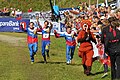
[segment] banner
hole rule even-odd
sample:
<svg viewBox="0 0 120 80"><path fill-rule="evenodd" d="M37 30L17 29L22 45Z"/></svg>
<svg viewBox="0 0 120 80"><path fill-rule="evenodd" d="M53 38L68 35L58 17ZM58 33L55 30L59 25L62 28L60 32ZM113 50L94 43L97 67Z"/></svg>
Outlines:
<svg viewBox="0 0 120 80"><path fill-rule="evenodd" d="M69 11L74 9L71 8L60 8L60 13L62 16L64 12L69 12ZM73 8L75 9L77 8Z"/></svg>
<svg viewBox="0 0 120 80"><path fill-rule="evenodd" d="M0 32L23 32L23 28L25 31L28 26L30 21L29 19L22 19L18 20L15 18L0 18ZM21 27L21 25L22 25L22 26Z"/></svg>
<svg viewBox="0 0 120 80"><path fill-rule="evenodd" d="M36 12L23 13L22 16L23 18L32 19L36 19L36 16L39 16L39 18L44 20L43 17L48 20L52 19L51 18L51 14L52 15L51 11L41 12L36 11Z"/></svg>
<svg viewBox="0 0 120 80"><path fill-rule="evenodd" d="M61 23L60 24L60 32L65 32L66 31L65 24Z"/></svg>
<svg viewBox="0 0 120 80"><path fill-rule="evenodd" d="M52 12L51 11L41 12L37 11L35 12L23 13L22 16L24 18L32 19L36 19L36 16L40 16L38 17L42 20L44 20L43 17L48 20L52 20L51 19ZM68 13L71 9L72 11L72 8L61 8L59 9L59 13L62 19L63 17L64 19L64 14L63 13L68 11ZM78 8L73 8L76 9Z"/></svg>

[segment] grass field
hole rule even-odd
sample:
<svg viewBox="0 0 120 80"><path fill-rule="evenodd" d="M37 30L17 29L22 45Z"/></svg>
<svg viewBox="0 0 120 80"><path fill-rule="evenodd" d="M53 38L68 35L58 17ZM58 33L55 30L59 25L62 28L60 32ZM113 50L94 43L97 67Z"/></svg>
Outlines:
<svg viewBox="0 0 120 80"><path fill-rule="evenodd" d="M33 11L47 11L51 10L49 0L0 0L0 8L3 9L3 7L7 7L12 8L10 7L15 8L17 8L18 10L18 8L24 12L28 12L27 11L30 7L33 8ZM80 1L81 2L87 2L87 4L89 0L55 0L56 1L56 5L57 5L61 8L69 8L75 6L73 7L77 7ZM91 0L91 4L96 4L97 0ZM100 3L104 2L104 0L99 0L99 4ZM53 4L54 2L54 0L52 0ZM111 0L107 0L109 1Z"/></svg>
<svg viewBox="0 0 120 80"><path fill-rule="evenodd" d="M74 64L70 65L66 65L65 60L66 62L65 53L65 42L64 38L56 39L56 38L52 36L51 39L50 55L50 59L49 59L47 64L43 64L42 61L43 59L41 55L41 37L39 34L39 49L35 58L35 62L32 66L30 63L30 60L29 53L26 41L26 33L15 33L1 32L0 35L8 36L9 41L5 40L2 40L2 38L3 38L7 39L4 37L0 37L0 80L110 80L110 70L108 76L102 79L101 78L102 74L103 76L103 68L104 67L100 68L101 64L97 61L96 60L93 64L92 71L95 75L91 76L87 76L83 74L83 69L81 63L81 59L78 57L77 52L77 48L74 57ZM20 38L20 40L14 41L16 38ZM15 43L10 43L13 41ZM14 40L11 39L15 38L14 39Z"/></svg>

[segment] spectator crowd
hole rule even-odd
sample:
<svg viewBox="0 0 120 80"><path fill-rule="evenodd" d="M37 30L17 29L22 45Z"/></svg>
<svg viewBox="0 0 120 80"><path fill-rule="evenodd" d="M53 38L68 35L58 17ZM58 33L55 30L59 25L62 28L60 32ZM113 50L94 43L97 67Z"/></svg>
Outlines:
<svg viewBox="0 0 120 80"><path fill-rule="evenodd" d="M9 8L5 7L2 9L0 9L0 16L5 16L18 17L22 15L23 13L23 11L19 9L15 8ZM32 12L32 8L30 8L29 7L28 12Z"/></svg>
<svg viewBox="0 0 120 80"><path fill-rule="evenodd" d="M120 54L120 52L118 48L120 45L119 46L120 40L120 33L119 35L120 29L120 9L115 9L113 10L110 6L106 6L106 5L96 7L96 5L92 5L89 7L86 2L82 3L80 2L78 7L75 9L68 11L64 13L65 19L63 22L64 23L66 28L69 27L71 27L73 31L75 31L78 35L76 41L77 44L79 49L78 52L79 57L82 58L82 62L84 70L84 72L86 75L90 75L91 73L92 62L94 62L94 60L99 59L102 64L103 64L104 68L104 75L101 77L107 76L108 66L111 65L111 75L112 80L119 80L120 78L119 73L119 69L120 67L118 62L120 61L118 58ZM93 44L93 39L92 35L94 35L95 40L96 40L95 44ZM93 48L94 53L90 50L92 50L91 45ZM89 44L91 43L92 45ZM95 50L96 49L98 50Z"/></svg>

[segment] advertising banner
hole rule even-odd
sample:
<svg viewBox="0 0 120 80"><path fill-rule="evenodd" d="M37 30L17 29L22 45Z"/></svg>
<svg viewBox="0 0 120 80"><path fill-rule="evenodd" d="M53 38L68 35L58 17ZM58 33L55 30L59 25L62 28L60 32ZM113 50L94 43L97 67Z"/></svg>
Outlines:
<svg viewBox="0 0 120 80"><path fill-rule="evenodd" d="M42 18L48 19L46 20L51 20L52 11L51 13L51 11L41 12L37 11L35 12L23 13L22 16L24 18L32 19L36 19L36 16L39 16L39 18L45 20ZM65 18L64 17L63 13L68 11L68 13L71 9L72 11L72 8L60 8L59 11L61 18ZM76 9L75 7L74 9Z"/></svg>
<svg viewBox="0 0 120 80"><path fill-rule="evenodd" d="M28 26L30 21L29 19L22 19L18 20L15 18L0 18L0 32L23 32L23 28L25 31ZM21 27L21 25L22 25L22 26Z"/></svg>
<svg viewBox="0 0 120 80"><path fill-rule="evenodd" d="M60 32L65 32L66 31L65 24L61 23L60 24Z"/></svg>

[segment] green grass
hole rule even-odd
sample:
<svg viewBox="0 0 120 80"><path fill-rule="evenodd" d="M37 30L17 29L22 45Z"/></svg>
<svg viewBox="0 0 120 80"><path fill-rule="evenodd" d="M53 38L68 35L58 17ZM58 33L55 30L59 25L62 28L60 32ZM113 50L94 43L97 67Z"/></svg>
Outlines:
<svg viewBox="0 0 120 80"><path fill-rule="evenodd" d="M35 64L31 65L30 62L29 52L28 49L26 41L20 41L17 46L13 45L14 44L7 43L0 41L0 80L106 80L110 80L110 72L109 70L109 74L106 78L102 79L101 78L101 77L103 74L103 73L92 76L87 76L83 74L83 69L81 63L81 58L78 57L77 52L78 52L76 48L74 59L75 64L71 65L66 65L65 60L66 62L65 53L65 42L64 38L62 38L56 39L56 38L52 36L51 38L50 55L50 59L49 59L47 64L44 64L40 62L44 60L43 59L41 55L41 35L39 35L39 49L35 58ZM95 61L92 68L92 71L93 73L102 72L104 67L100 68L101 64L97 61ZM4 33L0 33L0 34L4 35L8 35L17 37L21 37L26 38L26 34L24 33L14 33L2 32ZM23 46L21 46L22 43ZM20 47L19 45L20 44Z"/></svg>
<svg viewBox="0 0 120 80"><path fill-rule="evenodd" d="M27 12L27 11L30 7L33 8L33 11L47 11L51 9L50 7L49 0L0 0L0 8L7 7L19 8L21 10L25 12ZM61 8L65 8L74 7L72 6L77 7L77 5L78 5L80 1L83 2L87 2L88 4L88 0L60 0L56 0L56 5L57 5ZM95 4L96 2L96 0L91 0L91 4ZM100 3L105 1L103 0L99 0ZM51 0L53 1L55 0Z"/></svg>

